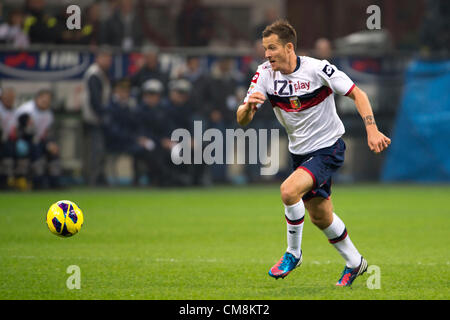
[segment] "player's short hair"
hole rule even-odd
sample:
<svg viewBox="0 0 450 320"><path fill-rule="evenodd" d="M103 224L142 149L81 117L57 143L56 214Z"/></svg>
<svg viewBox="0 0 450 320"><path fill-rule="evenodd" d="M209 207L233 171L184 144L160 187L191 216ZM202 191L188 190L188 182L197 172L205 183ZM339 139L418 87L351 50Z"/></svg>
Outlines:
<svg viewBox="0 0 450 320"><path fill-rule="evenodd" d="M262 33L262 38L268 37L273 34L277 34L281 42L285 45L290 42L294 44L294 50L298 49L297 48L297 34L294 28L287 20L283 19L279 19L274 22L266 27Z"/></svg>

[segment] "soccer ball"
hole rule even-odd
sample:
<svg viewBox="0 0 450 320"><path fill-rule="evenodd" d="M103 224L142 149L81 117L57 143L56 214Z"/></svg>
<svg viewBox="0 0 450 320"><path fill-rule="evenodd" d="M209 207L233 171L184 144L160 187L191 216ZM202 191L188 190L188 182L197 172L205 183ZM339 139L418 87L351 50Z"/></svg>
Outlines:
<svg viewBox="0 0 450 320"><path fill-rule="evenodd" d="M53 234L63 237L70 237L74 235L79 232L83 224L84 220L83 214L81 210L74 202L67 200L61 200L51 205L47 213L46 221L49 229Z"/></svg>

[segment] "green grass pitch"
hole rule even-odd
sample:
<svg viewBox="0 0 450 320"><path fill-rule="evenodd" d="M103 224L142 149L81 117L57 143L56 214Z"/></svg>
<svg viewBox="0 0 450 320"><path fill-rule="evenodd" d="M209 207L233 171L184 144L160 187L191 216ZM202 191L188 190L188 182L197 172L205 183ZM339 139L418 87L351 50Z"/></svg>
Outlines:
<svg viewBox="0 0 450 320"><path fill-rule="evenodd" d="M285 279L275 280L268 276L267 271L282 255L286 247L286 237L284 213L277 186L158 190L146 189L76 189L58 192L14 193L0 193L0 299L284 299L450 299L450 186L367 185L349 186L335 185L333 192L334 209L346 224L350 237L369 263L379 267L380 289L369 289L367 283L371 283L377 273L366 274L356 280L352 288L336 288L335 284L344 266L343 260L319 230L306 217L303 235L303 264ZM51 234L44 222L46 211L52 203L64 199L75 201L84 211L85 223L80 233L71 238L64 239ZM66 269L71 265L78 265L81 271L81 289L68 290L66 283L69 276Z"/></svg>

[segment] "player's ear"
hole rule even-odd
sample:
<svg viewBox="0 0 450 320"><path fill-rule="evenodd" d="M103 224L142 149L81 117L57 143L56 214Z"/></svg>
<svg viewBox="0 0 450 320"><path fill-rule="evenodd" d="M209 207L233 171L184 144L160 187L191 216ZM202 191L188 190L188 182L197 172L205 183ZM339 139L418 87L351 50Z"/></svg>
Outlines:
<svg viewBox="0 0 450 320"><path fill-rule="evenodd" d="M288 42L285 47L286 47L286 48L288 52L293 51L294 51L294 46L292 42Z"/></svg>

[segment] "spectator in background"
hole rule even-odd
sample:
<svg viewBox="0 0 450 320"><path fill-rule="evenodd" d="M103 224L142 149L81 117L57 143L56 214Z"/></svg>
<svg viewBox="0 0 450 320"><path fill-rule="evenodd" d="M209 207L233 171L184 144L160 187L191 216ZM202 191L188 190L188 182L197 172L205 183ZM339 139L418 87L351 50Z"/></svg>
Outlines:
<svg viewBox="0 0 450 320"><path fill-rule="evenodd" d="M331 41L326 38L320 38L315 41L313 56L317 59L322 60L327 60L332 63L333 55L333 51Z"/></svg>
<svg viewBox="0 0 450 320"><path fill-rule="evenodd" d="M213 32L213 22L206 8L202 5L201 0L184 0L179 14L176 20L176 27L177 35L179 36L178 41L179 46L207 46L212 38Z"/></svg>
<svg viewBox="0 0 450 320"><path fill-rule="evenodd" d="M0 91L0 189L4 189L13 185L14 173L14 143L10 138L10 133L14 123L14 114L15 92L13 88L5 88Z"/></svg>
<svg viewBox="0 0 450 320"><path fill-rule="evenodd" d="M136 101L131 96L130 84L128 80L124 79L117 82L114 86L112 97L110 102L105 111L103 126L105 135L105 141L106 151L114 166L116 157L123 154L128 155L133 157L140 152L141 147L138 140L139 126L138 128L139 120L136 113ZM134 176L134 180L138 179Z"/></svg>
<svg viewBox="0 0 450 320"><path fill-rule="evenodd" d="M421 53L425 56L441 54L441 57L448 58L450 51L450 2L447 0L427 0L425 3L425 12L421 26L419 30L419 36L421 49Z"/></svg>
<svg viewBox="0 0 450 320"><path fill-rule="evenodd" d="M213 66L210 74L211 78L207 89L208 95L206 102L210 111L209 115L209 119L211 126L219 128L225 127L228 128L235 122L235 107L234 103L238 102L239 87L242 86L244 79L242 75L234 66L234 60L230 57L220 57Z"/></svg>
<svg viewBox="0 0 450 320"><path fill-rule="evenodd" d="M143 51L142 64L140 68L131 78L131 83L134 92L138 94L144 83L145 82L150 79L157 79L162 82L164 88L167 86L169 78L168 72L163 71L159 62L159 53L156 47L149 46L145 47Z"/></svg>
<svg viewBox="0 0 450 320"><path fill-rule="evenodd" d="M109 17L113 15L116 10L120 10L120 4L121 0L107 0L105 1L101 1L101 9L102 19L100 20L105 20Z"/></svg>
<svg viewBox="0 0 450 320"><path fill-rule="evenodd" d="M100 17L100 5L98 2L94 2L86 8L84 15L85 19L83 26L81 30L81 36L79 40L79 44L86 45L97 46L99 42L100 26L101 26Z"/></svg>
<svg viewBox="0 0 450 320"><path fill-rule="evenodd" d="M28 36L31 43L59 43L61 40L60 33L60 29L57 18L50 15L46 12L45 7L46 3L45 0L26 0L25 12L26 16L24 23L24 31Z"/></svg>
<svg viewBox="0 0 450 320"><path fill-rule="evenodd" d="M100 5L98 2L94 2L85 9L82 14L82 28L79 30L76 29L70 30L65 27L65 22L69 15L66 11L66 7L62 7L61 19L61 23L59 24L64 25L61 31L62 39L64 43L69 44L74 44L89 45L94 48L98 45L99 41L100 17Z"/></svg>
<svg viewBox="0 0 450 320"><path fill-rule="evenodd" d="M242 87L243 90L238 89L242 86L243 77L241 73L233 67L234 61L231 57L220 57L211 68L210 79L206 91L207 95L204 102L208 112L208 123L210 127L219 129L224 135L226 128L231 128L235 126L235 106L232 104L243 100L246 90ZM213 182L222 183L227 182L227 169L226 165L218 164L214 164L210 166L210 170Z"/></svg>
<svg viewBox="0 0 450 320"><path fill-rule="evenodd" d="M253 77L255 71L259 65L266 61L265 55L265 51L260 39L254 41L253 46L252 55L252 59L248 67L247 73L247 77L250 83L252 77Z"/></svg>
<svg viewBox="0 0 450 320"><path fill-rule="evenodd" d="M23 26L24 16L22 10L13 10L9 15L8 22L0 23L0 43L4 43L12 45L12 47L17 48L25 48L29 46L29 41L28 36L23 30Z"/></svg>
<svg viewBox="0 0 450 320"><path fill-rule="evenodd" d="M134 150L137 149L137 127L138 121L135 110L136 108L136 101L130 96L130 82L124 79L117 82L114 86L112 96L110 102L105 110L103 125L105 132L105 145L108 153L112 153L121 154L119 153L133 154Z"/></svg>
<svg viewBox="0 0 450 320"><path fill-rule="evenodd" d="M186 80L180 79L178 80L172 80L169 84L169 90L168 117L170 120L170 132L176 129L182 128L187 130L190 132L192 139L194 136L194 115L193 108L190 102L190 94L193 86ZM186 164L174 165L173 176L176 180L177 185L196 185L203 184L204 164L193 164L194 148L202 148L202 146L196 146L193 139L191 145L191 164Z"/></svg>
<svg viewBox="0 0 450 320"><path fill-rule="evenodd" d="M16 175L17 180L16 183L20 188L26 188L24 180L31 175L33 189L39 189L48 187L55 188L60 187L60 183L61 167L59 157L59 148L50 131L54 120L53 114L51 110L52 94L50 90L44 89L37 92L35 98L24 103L15 110L12 131L12 136L15 141L15 148L17 160Z"/></svg>
<svg viewBox="0 0 450 320"><path fill-rule="evenodd" d="M84 76L84 82L86 89L86 99L82 107L83 129L84 138L83 167L85 181L92 186L96 185L100 182L105 182L104 171L105 158L104 139L102 126L104 113L106 107L109 102L111 91L109 72L112 61L112 54L107 48L101 48L97 51L95 62L89 67Z"/></svg>
<svg viewBox="0 0 450 320"><path fill-rule="evenodd" d="M209 111L208 111L204 102L205 98L207 94L206 90L208 89L209 75L206 71L201 64L201 60L199 56L189 56L186 58L186 62L183 66L177 73L176 78L181 79L185 79L189 81L194 89L196 90L192 90L191 95L191 99L194 111L199 118L203 120L207 120L209 115Z"/></svg>
<svg viewBox="0 0 450 320"><path fill-rule="evenodd" d="M135 159L135 171L138 177L143 175L149 179L152 184L160 186L166 186L171 184L171 177L169 164L171 163L170 155L171 149L174 144L170 139L171 131L170 133L169 119L167 113L167 106L163 98L164 88L162 82L157 79L151 79L144 82L142 89L142 100L138 108L137 117L139 120L139 133L138 142L141 148Z"/></svg>
<svg viewBox="0 0 450 320"><path fill-rule="evenodd" d="M169 102L167 107L168 113L169 118L170 116L171 129L173 130L177 128L184 128L188 130L193 129L193 119L194 115L193 108L190 102L190 97L192 86L189 81L183 79L179 79L170 81L169 86Z"/></svg>
<svg viewBox="0 0 450 320"><path fill-rule="evenodd" d="M104 44L120 47L124 50L131 50L131 49L142 45L143 39L142 25L139 18L136 14L134 6L134 0L120 0L118 7L108 19L107 19L102 27L101 34L101 43Z"/></svg>
<svg viewBox="0 0 450 320"><path fill-rule="evenodd" d="M278 12L275 8L271 7L264 10L264 20L256 26L255 27L253 33L253 41L260 40L262 36L262 33L266 26L271 24L275 21L280 18Z"/></svg>

